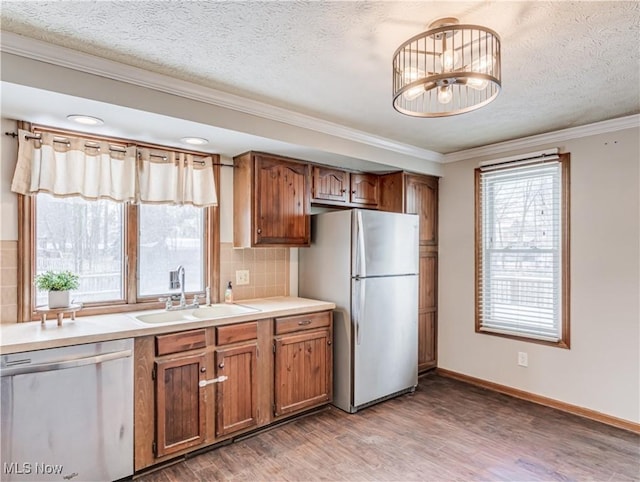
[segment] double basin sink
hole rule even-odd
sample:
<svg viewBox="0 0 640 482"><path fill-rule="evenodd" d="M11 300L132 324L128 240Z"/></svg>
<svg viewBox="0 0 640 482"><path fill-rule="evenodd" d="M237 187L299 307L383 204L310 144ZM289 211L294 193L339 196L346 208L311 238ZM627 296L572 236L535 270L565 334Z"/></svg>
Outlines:
<svg viewBox="0 0 640 482"><path fill-rule="evenodd" d="M209 320L219 318L256 312L261 310L248 306L236 304L213 304L208 306L202 306L198 308L182 310L155 312L134 316L134 318L144 323L148 323L153 324L186 321L194 321Z"/></svg>

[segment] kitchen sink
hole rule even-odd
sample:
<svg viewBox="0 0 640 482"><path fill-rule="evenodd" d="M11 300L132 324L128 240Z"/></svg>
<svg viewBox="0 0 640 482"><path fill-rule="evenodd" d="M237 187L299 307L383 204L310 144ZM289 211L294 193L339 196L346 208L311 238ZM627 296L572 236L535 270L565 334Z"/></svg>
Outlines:
<svg viewBox="0 0 640 482"><path fill-rule="evenodd" d="M214 304L209 306L204 306L194 309L156 312L135 316L136 319L142 322L151 324L158 323L165 323L187 321L196 321L207 320L261 311L258 309L247 306L235 304Z"/></svg>
<svg viewBox="0 0 640 482"><path fill-rule="evenodd" d="M247 306L235 304L215 304L208 306L204 306L198 309L192 311L192 316L201 319L213 319L227 316L231 316L261 311L258 309Z"/></svg>
<svg viewBox="0 0 640 482"><path fill-rule="evenodd" d="M200 319L191 315L194 310L183 310L179 311L169 311L153 313L135 316L137 320L147 323L163 323L183 321L196 321Z"/></svg>

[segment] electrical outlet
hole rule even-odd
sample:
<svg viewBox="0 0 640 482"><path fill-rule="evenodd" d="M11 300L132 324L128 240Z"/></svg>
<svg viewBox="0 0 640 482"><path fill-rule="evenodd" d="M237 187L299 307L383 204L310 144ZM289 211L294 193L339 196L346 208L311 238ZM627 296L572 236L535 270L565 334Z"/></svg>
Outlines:
<svg viewBox="0 0 640 482"><path fill-rule="evenodd" d="M241 285L248 285L250 282L250 274L249 270L237 270L236 273L236 285L240 286Z"/></svg>
<svg viewBox="0 0 640 482"><path fill-rule="evenodd" d="M528 354L525 352L518 352L518 364L519 366L528 367Z"/></svg>

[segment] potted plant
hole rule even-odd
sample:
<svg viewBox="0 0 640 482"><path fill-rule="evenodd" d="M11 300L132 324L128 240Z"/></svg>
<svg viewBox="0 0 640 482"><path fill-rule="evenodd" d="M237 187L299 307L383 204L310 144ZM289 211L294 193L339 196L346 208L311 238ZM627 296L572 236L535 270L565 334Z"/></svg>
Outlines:
<svg viewBox="0 0 640 482"><path fill-rule="evenodd" d="M79 276L69 271L63 271L57 272L51 271L47 271L36 276L35 281L36 287L42 291L48 291L48 304L49 308L61 308L68 307L70 303L69 291L77 289L79 285Z"/></svg>

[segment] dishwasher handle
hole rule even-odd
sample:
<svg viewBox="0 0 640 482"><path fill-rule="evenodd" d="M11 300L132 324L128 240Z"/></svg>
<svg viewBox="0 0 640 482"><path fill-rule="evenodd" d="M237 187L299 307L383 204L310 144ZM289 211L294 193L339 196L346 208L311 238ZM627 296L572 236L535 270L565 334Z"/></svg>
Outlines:
<svg viewBox="0 0 640 482"><path fill-rule="evenodd" d="M0 377L42 372L59 370L80 367L93 364L97 364L132 356L132 349L96 355L93 356L62 361L22 366L11 367L0 370Z"/></svg>

